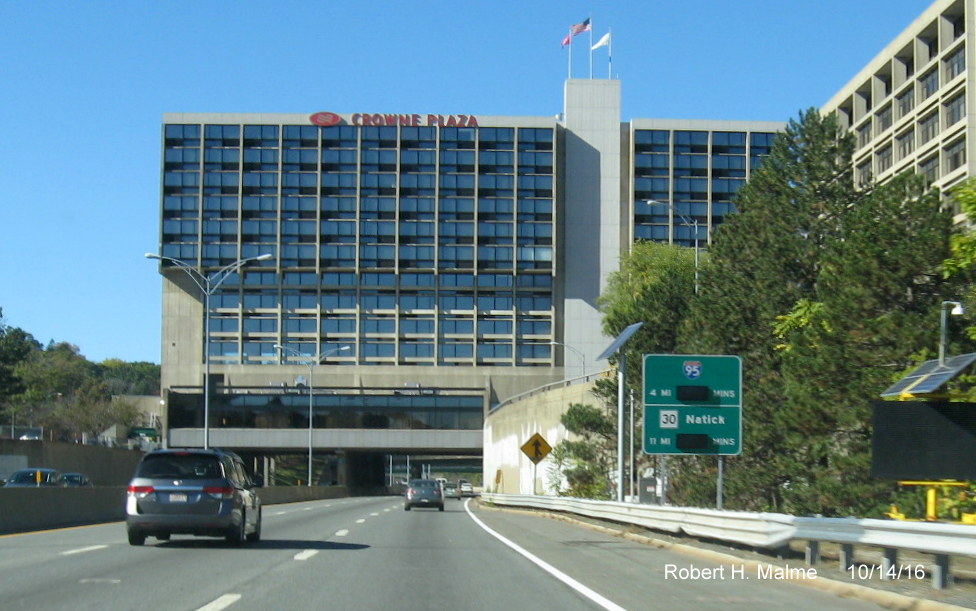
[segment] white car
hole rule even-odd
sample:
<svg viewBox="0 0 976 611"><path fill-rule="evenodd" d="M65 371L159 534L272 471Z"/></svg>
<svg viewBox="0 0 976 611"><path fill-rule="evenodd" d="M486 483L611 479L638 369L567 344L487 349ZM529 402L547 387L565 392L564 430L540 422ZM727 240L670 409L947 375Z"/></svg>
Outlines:
<svg viewBox="0 0 976 611"><path fill-rule="evenodd" d="M474 496L474 489L471 483L462 480L459 485L459 489L461 496Z"/></svg>

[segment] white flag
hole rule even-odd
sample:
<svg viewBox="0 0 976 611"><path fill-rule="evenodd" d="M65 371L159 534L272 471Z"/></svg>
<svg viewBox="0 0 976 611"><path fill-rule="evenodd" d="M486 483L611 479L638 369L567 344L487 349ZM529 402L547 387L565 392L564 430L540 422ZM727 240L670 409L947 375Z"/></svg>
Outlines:
<svg viewBox="0 0 976 611"><path fill-rule="evenodd" d="M591 47L591 51L601 47L606 46L610 44L611 36L610 32L608 32L596 43Z"/></svg>

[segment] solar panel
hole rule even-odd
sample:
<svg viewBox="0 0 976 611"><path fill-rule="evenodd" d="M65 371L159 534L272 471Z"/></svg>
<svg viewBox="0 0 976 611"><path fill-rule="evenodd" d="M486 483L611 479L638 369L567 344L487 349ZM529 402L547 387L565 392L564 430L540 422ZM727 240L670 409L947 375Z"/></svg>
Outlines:
<svg viewBox="0 0 976 611"><path fill-rule="evenodd" d="M612 343L597 359L597 361L607 359L611 356L643 325L643 322L638 322L630 325L624 329Z"/></svg>
<svg viewBox="0 0 976 611"><path fill-rule="evenodd" d="M938 360L932 360L926 361L911 373L881 393L882 398L897 398L903 395L920 395L932 393L959 374L963 370L976 361L976 352L947 358L941 366Z"/></svg>

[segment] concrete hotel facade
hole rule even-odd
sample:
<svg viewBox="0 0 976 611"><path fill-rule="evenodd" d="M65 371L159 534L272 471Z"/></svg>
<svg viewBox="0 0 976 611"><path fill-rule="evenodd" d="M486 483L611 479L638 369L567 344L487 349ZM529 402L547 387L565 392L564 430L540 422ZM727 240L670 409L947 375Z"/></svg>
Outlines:
<svg viewBox="0 0 976 611"><path fill-rule="evenodd" d="M856 178L863 182L883 182L904 171L913 171L927 176L943 193L973 174L974 112L973 84L976 77L976 62L973 55L976 42L976 25L973 0L940 0L932 4L822 107L823 112L837 111L844 126L855 133L857 147L854 158Z"/></svg>
<svg viewBox="0 0 976 611"><path fill-rule="evenodd" d="M638 238L706 247L712 228L734 209L730 199L766 153L782 123L717 121L620 120L620 81L570 79L564 87L565 108L559 117L522 117L311 112L307 114L168 114L164 115L160 252L208 275L240 259L270 253L272 260L253 262L228 278L210 299L211 444L239 448L305 448L308 396L297 391L311 370L296 354L325 356L313 372L316 448L392 452L480 453L483 413L494 403L548 382L595 373L607 364L595 361L611 340L602 334L596 300L622 256ZM162 368L171 445L197 445L201 442L204 326L203 297L186 273L163 261Z"/></svg>

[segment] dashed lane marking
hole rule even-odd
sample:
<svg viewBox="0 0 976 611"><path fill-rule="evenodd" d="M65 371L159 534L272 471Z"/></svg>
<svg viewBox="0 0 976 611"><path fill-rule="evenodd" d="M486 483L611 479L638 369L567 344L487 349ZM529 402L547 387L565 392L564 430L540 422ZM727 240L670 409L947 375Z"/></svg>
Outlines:
<svg viewBox="0 0 976 611"><path fill-rule="evenodd" d="M70 555L103 549L109 547L106 545L95 545L61 552L61 555L65 556Z"/></svg>
<svg viewBox="0 0 976 611"><path fill-rule="evenodd" d="M226 594L221 596L210 603L199 608L197 611L219 611L226 608L240 600L242 596L239 594Z"/></svg>

